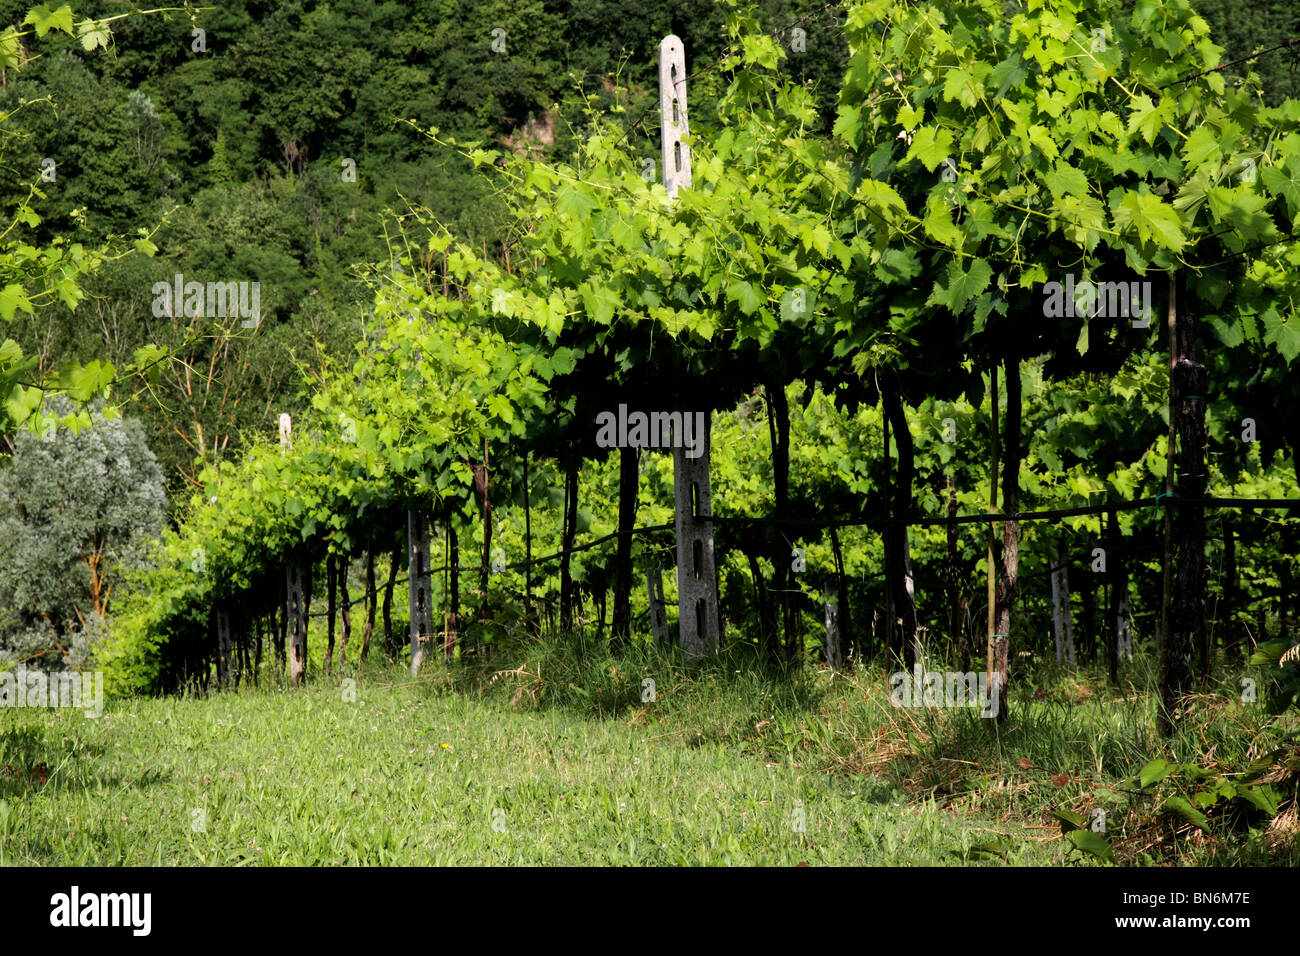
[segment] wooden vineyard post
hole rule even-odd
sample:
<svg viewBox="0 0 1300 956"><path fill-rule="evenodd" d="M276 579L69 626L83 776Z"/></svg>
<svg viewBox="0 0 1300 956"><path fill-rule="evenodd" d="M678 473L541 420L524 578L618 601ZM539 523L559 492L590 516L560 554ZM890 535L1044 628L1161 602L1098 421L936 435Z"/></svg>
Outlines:
<svg viewBox="0 0 1300 956"><path fill-rule="evenodd" d="M1067 565L1061 572L1061 590L1063 601L1064 635L1063 637L1066 666L1073 671L1076 667L1075 646L1072 627L1071 593L1069 579L1069 570Z"/></svg>
<svg viewBox="0 0 1300 956"><path fill-rule="evenodd" d="M430 531L427 516L416 510L408 510L409 570L408 574L411 668L412 674L417 674L424 658L426 645L432 640L433 634L431 595Z"/></svg>
<svg viewBox="0 0 1300 956"><path fill-rule="evenodd" d="M523 462L523 481L525 532L525 562L524 569L525 581L524 604L524 614L526 630L532 630L534 626L534 618L532 600L532 580L531 571L532 559L531 536L531 515L529 473L529 456L525 448Z"/></svg>
<svg viewBox="0 0 1300 956"><path fill-rule="evenodd" d="M226 606L218 604L215 611L217 638L217 669L218 685L225 690L231 683L231 649L232 645L230 616Z"/></svg>
<svg viewBox="0 0 1300 956"><path fill-rule="evenodd" d="M339 663L342 667L346 662L346 651L351 635L351 627L350 596L348 584L348 575L351 554L346 552L339 556L336 568L336 581L341 598L340 608L341 624L341 638L339 650Z"/></svg>
<svg viewBox="0 0 1300 956"><path fill-rule="evenodd" d="M1159 729L1163 737L1172 734L1171 719L1166 709L1167 689L1169 685L1165 641L1169 631L1169 613L1172 596L1173 566L1173 535L1172 512L1167 501L1163 513L1163 527L1162 594L1159 622L1156 631L1156 645L1158 665L1158 681L1161 698ZM1177 407L1175 391L1175 369L1178 352L1176 338L1176 315L1177 299L1175 277L1171 274L1168 279L1169 295L1166 320L1169 350L1168 417L1166 471L1163 493L1156 498L1158 505L1162 498L1172 498L1174 489L1176 449Z"/></svg>
<svg viewBox="0 0 1300 956"><path fill-rule="evenodd" d="M719 647L717 581L711 521L703 520L711 516L710 467L711 408L704 414L704 431L698 457L688 457L682 440L674 450L674 474L679 620L679 641L688 659L715 654ZM680 188L691 186L690 152L684 138L689 135L684 47L679 37L670 34L661 41L659 69L663 179L669 197L675 199ZM691 413L683 409L683 420Z"/></svg>
<svg viewBox="0 0 1300 956"><path fill-rule="evenodd" d="M337 570L335 556L331 553L326 556L327 628L327 646L325 660L327 676L332 676L333 657L335 646L335 633L337 602L336 586L337 582Z"/></svg>
<svg viewBox="0 0 1300 956"><path fill-rule="evenodd" d="M1117 510L1112 508L1108 513L1107 526L1107 575L1109 579L1110 593L1106 631L1106 641L1108 649L1108 659L1109 681L1115 686L1118 682L1118 664L1120 660L1132 660L1129 609L1127 568Z"/></svg>
<svg viewBox="0 0 1300 956"><path fill-rule="evenodd" d="M1053 629L1054 659L1057 666L1061 666L1063 659L1063 629L1060 588L1060 569L1053 565L1049 573L1053 614ZM1057 559L1055 553L1051 553L1048 560L1054 563Z"/></svg>
<svg viewBox="0 0 1300 956"><path fill-rule="evenodd" d="M273 615L271 622L272 632L272 640L275 657L277 680L282 680L287 672L287 653L286 649L288 629L288 592L286 587L278 596L279 621ZM286 569L284 580L287 584L288 574Z"/></svg>
<svg viewBox="0 0 1300 956"><path fill-rule="evenodd" d="M444 662L449 665L453 662L454 652L458 637L459 611L459 569L457 565L459 558L458 542L450 514L448 514L443 524L444 534L444 566L445 570L443 612L444 627L442 633Z"/></svg>
<svg viewBox="0 0 1300 956"><path fill-rule="evenodd" d="M485 436L483 443L483 456L481 468L474 466L475 484L480 493L482 509L482 549L479 581L480 603L478 616L480 625L487 625L490 613L489 608L488 583L491 564L492 543L492 505L489 488L490 475L489 468L489 451L488 442ZM479 641L484 628L480 627L474 631L474 653L479 654L482 650Z"/></svg>
<svg viewBox="0 0 1300 956"><path fill-rule="evenodd" d="M1172 549L1174 561L1166 625L1163 629L1161 704L1159 726L1165 736L1171 736L1177 722L1181 699L1191 690L1193 653L1204 646L1206 573L1204 505L1194 503L1204 498L1208 485L1206 410L1208 369L1196 359L1197 325L1190 295L1181 295L1175 310L1175 353L1170 386L1176 401L1171 421L1176 423L1176 455L1177 499L1172 519Z"/></svg>
<svg viewBox="0 0 1300 956"><path fill-rule="evenodd" d="M647 568L646 577L652 633L657 647L662 650L667 649L669 642L662 574L661 570L657 568Z"/></svg>
<svg viewBox="0 0 1300 956"><path fill-rule="evenodd" d="M291 559L286 568L286 605L285 609L288 632L288 657L289 675L291 683L302 683L305 678L307 651L307 625L303 568L301 559Z"/></svg>
<svg viewBox="0 0 1300 956"><path fill-rule="evenodd" d="M1126 580L1119 597L1117 607L1118 620L1116 636L1118 658L1130 662L1133 658L1131 630L1131 619Z"/></svg>
<svg viewBox="0 0 1300 956"><path fill-rule="evenodd" d="M1231 512L1226 512L1223 521L1224 555L1224 597L1221 603L1222 643L1229 661L1235 663L1238 657L1237 649L1239 645L1235 620L1235 612L1239 600L1235 529Z"/></svg>
<svg viewBox="0 0 1300 956"><path fill-rule="evenodd" d="M987 560L987 642L986 646L987 660L986 680L990 695L999 694L1001 689L996 687L994 673L995 664L996 624L995 523L990 522L988 529ZM992 437L991 447L989 487L989 514L997 514L997 492L999 452L998 431L998 390L997 361L991 363L990 380Z"/></svg>

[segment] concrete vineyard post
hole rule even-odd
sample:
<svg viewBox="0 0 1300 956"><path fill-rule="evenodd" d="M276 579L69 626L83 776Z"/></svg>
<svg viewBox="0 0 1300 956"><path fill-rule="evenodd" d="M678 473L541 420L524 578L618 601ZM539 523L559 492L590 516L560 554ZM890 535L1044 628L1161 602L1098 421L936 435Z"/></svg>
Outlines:
<svg viewBox="0 0 1300 956"><path fill-rule="evenodd" d="M408 510L409 570L408 576L411 667L412 674L417 674L425 656L425 650L433 635L430 567L430 532L428 520L425 515L415 510Z"/></svg>
<svg viewBox="0 0 1300 956"><path fill-rule="evenodd" d="M689 147L683 140L689 133L687 115L685 57L683 42L675 35L670 34L661 40L659 75L663 182L670 198L676 199L679 187L691 187L691 171Z"/></svg>
<svg viewBox="0 0 1300 956"><path fill-rule="evenodd" d="M682 446L674 449L674 475L679 617L679 641L688 659L716 653L719 645L717 583L711 522L699 519L711 516L710 465L711 408L706 411L702 451L697 458L688 458ZM660 42L660 90L663 181L670 198L675 199L680 189L691 187L690 153L685 138L689 136L684 45L678 36L669 34ZM683 417L690 413L683 408Z"/></svg>
<svg viewBox="0 0 1300 956"><path fill-rule="evenodd" d="M305 678L307 654L306 644L307 638L303 567L300 560L294 559L289 562L286 568L286 616L288 631L288 660L290 682L295 684L302 683Z"/></svg>
<svg viewBox="0 0 1300 956"><path fill-rule="evenodd" d="M711 515L710 470L710 443L706 440L701 454L692 460L683 448L674 449L674 474L678 573L679 641L688 659L715 654L718 650L718 599L712 523L706 519ZM710 417L706 416L705 436L711 431Z"/></svg>

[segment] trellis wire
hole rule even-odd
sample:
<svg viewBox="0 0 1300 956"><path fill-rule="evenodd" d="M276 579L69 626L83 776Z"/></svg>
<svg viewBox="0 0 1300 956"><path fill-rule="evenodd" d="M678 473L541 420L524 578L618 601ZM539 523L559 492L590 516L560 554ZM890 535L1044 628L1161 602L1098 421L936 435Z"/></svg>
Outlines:
<svg viewBox="0 0 1300 956"><path fill-rule="evenodd" d="M700 520L721 524L760 526L819 528L865 527L888 524L922 527L991 523L1011 521L1058 520L1062 518L1107 514L1173 505L1209 508L1234 508L1243 510L1277 508L1292 510L1300 509L1300 499L1238 498L1213 497L1197 499L1185 499L1161 494L1153 497L1070 508L996 514L982 513L948 516L875 517L851 519L809 518L784 518L773 516L737 516L722 515L700 516ZM503 570L519 570L593 549L616 539L623 534L635 535L674 530L671 522L612 532L572 548L504 565ZM480 571L481 563L457 564L454 569L461 572ZM430 569L430 575L453 570L451 565ZM409 581L408 575L394 579L394 585ZM350 608L364 600L364 596L347 604Z"/></svg>

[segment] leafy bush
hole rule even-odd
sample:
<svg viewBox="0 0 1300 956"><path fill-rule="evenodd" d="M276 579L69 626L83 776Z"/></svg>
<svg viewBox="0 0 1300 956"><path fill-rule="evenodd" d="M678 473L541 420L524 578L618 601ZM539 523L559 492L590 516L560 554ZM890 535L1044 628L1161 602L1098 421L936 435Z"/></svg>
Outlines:
<svg viewBox="0 0 1300 956"><path fill-rule="evenodd" d="M161 532L166 503L160 469L137 422L107 417L98 409L91 413L91 427L76 432L48 429L40 434L24 431L13 437L13 459L0 470L0 659L41 660L42 666L57 666L62 658L71 666L85 666L102 632L111 594L122 569L141 564L144 544ZM46 411L63 416L70 411L70 401L53 395L46 401Z"/></svg>

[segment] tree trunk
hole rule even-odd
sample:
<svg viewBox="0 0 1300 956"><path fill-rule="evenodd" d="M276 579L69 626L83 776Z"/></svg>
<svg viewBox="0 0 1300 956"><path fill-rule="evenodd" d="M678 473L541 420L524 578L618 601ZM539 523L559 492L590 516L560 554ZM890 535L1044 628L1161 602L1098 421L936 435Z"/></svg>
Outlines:
<svg viewBox="0 0 1300 956"><path fill-rule="evenodd" d="M1174 513L1173 543L1176 565L1168 628L1165 634L1162 662L1160 729L1163 735L1172 736L1179 701L1189 690L1191 679L1191 656L1193 648L1205 649L1204 590L1206 581L1204 508L1199 505L1178 504ZM1205 497L1207 486L1205 404L1204 398L1208 385L1208 372L1196 359L1196 321L1188 294L1178 296L1176 315L1176 336L1177 352L1173 372L1174 393L1177 398L1176 423L1178 441L1177 466L1177 492L1180 503Z"/></svg>
<svg viewBox="0 0 1300 956"><path fill-rule="evenodd" d="M904 522L911 516L914 467L914 444L909 428L896 377L891 373L887 376L882 392L884 411L891 427L897 454L897 470L892 483L892 498L889 521L885 531L885 559L887 583L892 604L891 626L895 619L901 619L902 625L893 646L888 649L895 661L901 648L904 668L909 671L922 659L918 641L918 626L908 544L908 527Z"/></svg>
<svg viewBox="0 0 1300 956"><path fill-rule="evenodd" d="M578 503L578 465L576 461L567 468L565 476L565 508L562 535L562 553L560 567L561 586L560 603L560 628L566 636L574 629L574 602L573 583L570 571L570 560L576 534Z"/></svg>
<svg viewBox="0 0 1300 956"><path fill-rule="evenodd" d="M639 487L638 449L624 447L619 449L619 477L618 536L614 575L613 614L610 639L611 653L621 653L630 641L631 622L630 602L633 574L632 547L633 539L632 530L635 526Z"/></svg>
<svg viewBox="0 0 1300 956"><path fill-rule="evenodd" d="M1018 520L1004 521L1002 549L996 592L996 614L994 648L994 673L998 695L997 720L1005 720L1007 715L1011 616L1018 582L1019 548ZM1015 514L1019 508L1019 478L1022 450L1021 424L1022 420L1022 389L1018 354L1004 357L1007 403L1001 440L1003 456L1002 489L1002 508L1005 514Z"/></svg>

